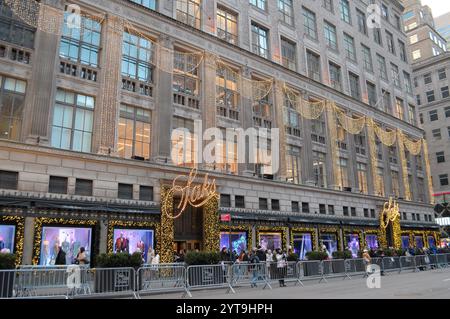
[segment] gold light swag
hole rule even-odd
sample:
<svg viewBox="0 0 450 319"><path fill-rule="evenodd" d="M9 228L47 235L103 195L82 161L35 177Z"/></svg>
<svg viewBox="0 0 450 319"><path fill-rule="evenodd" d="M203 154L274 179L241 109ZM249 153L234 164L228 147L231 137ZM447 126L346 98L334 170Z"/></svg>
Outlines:
<svg viewBox="0 0 450 319"><path fill-rule="evenodd" d="M340 125L344 130L353 135L356 135L361 133L365 126L366 122L366 118L363 116L356 118L351 117L345 114L345 112L338 107L336 106L335 102L329 102L331 103L331 107L334 108L335 113L338 121Z"/></svg>
<svg viewBox="0 0 450 319"><path fill-rule="evenodd" d="M405 155L404 144L402 138L402 134L400 130L397 130L397 138L399 149L399 154L401 165L404 190L404 195L406 200L411 200L411 195L410 188L408 171L407 164L407 160Z"/></svg>
<svg viewBox="0 0 450 319"><path fill-rule="evenodd" d="M315 120L319 118L324 112L326 104L326 101L312 102L304 99L297 93L293 90L288 87L284 83L283 90L288 101L303 118L311 120Z"/></svg>

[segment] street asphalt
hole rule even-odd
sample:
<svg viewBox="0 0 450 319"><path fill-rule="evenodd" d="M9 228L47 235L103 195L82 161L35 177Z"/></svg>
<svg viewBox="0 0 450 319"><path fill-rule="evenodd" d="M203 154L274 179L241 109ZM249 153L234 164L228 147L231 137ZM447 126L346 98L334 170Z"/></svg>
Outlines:
<svg viewBox="0 0 450 319"><path fill-rule="evenodd" d="M235 288L236 293L227 293L227 288L204 290L196 290L192 291L192 299L305 299L429 299L450 299L450 268L443 269L415 272L409 271L400 273L392 272L380 277L380 288L368 288L367 283L367 279L360 276L356 276L351 279L347 278L338 278L326 279L329 281L319 283L319 279L304 281L304 287L293 282L288 282L286 287L281 288L276 280L271 283L273 289L263 289L263 284L259 284L257 288L250 288L251 285ZM141 296L144 299L183 299L182 293L168 293L164 294Z"/></svg>

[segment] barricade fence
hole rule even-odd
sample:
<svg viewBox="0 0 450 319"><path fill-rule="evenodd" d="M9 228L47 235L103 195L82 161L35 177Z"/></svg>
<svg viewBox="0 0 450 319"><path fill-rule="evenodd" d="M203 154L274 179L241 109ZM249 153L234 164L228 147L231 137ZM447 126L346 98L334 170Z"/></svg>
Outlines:
<svg viewBox="0 0 450 319"><path fill-rule="evenodd" d="M137 298L145 294L164 292L181 292L185 295L192 296L191 291L216 288L235 293L235 288L247 286L272 289L273 284L278 282L301 284L307 280L317 280L326 282L330 278L349 278L368 275L368 263L359 257L354 259L335 259L319 261L240 263L223 263L215 265L194 265L188 266L181 263L149 265L144 265L138 269L130 268L90 268L84 265L54 266L22 266L12 270L0 270L0 299L9 298L21 299L26 298L76 298L126 296ZM372 258L370 264L377 265L382 273L409 271L417 271L448 268L450 264L450 254L426 255L391 257L380 257Z"/></svg>

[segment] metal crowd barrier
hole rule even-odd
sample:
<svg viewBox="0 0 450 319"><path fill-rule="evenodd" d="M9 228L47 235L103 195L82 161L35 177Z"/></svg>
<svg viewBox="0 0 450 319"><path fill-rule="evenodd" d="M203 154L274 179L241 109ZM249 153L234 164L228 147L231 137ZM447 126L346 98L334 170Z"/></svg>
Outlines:
<svg viewBox="0 0 450 319"><path fill-rule="evenodd" d="M123 268L99 268L93 269L87 272L87 281L89 285L90 293L89 295L97 297L107 297L113 295L129 295L135 298L138 298L137 294L136 273L134 268L125 267Z"/></svg>
<svg viewBox="0 0 450 319"><path fill-rule="evenodd" d="M270 271L270 264L264 262L262 263L237 263L233 264L230 268L231 272L231 279L230 286L233 287L249 285L250 283L251 287L257 287L258 284L264 284L263 289L267 287L272 288L269 282L269 277L268 275Z"/></svg>
<svg viewBox="0 0 450 319"><path fill-rule="evenodd" d="M323 276L323 263L320 261L300 261L299 264L299 279L303 281L308 280L314 279L318 279L322 280Z"/></svg>
<svg viewBox="0 0 450 319"><path fill-rule="evenodd" d="M402 256L399 258L400 270L400 271L407 270L411 270L416 271L417 269L416 262L416 258L419 257L425 257L423 256Z"/></svg>
<svg viewBox="0 0 450 319"><path fill-rule="evenodd" d="M186 267L182 264L158 264L156 265L144 265L144 267L139 268L137 272L138 286L137 293L138 297L142 294L156 292L171 291L169 292L182 291L188 293L186 285Z"/></svg>
<svg viewBox="0 0 450 319"><path fill-rule="evenodd" d="M181 263L150 265L145 265L137 270L130 268L124 268L90 269L86 266L71 265L67 266L20 266L17 270L0 270L0 298L64 298L107 297L127 295L137 298L144 294L158 292L184 292L183 296L187 295L192 296L191 291L203 289L224 288L235 293L234 287L238 287L256 284L263 284L263 288L268 287L272 289L271 283L281 279L287 282L294 282L302 285L304 280L318 279L327 282L327 278L336 277L350 278L357 275L368 275L364 259L359 259L287 262L284 267L278 267L278 262L253 264L249 263L224 263L216 265L187 266ZM450 254L433 254L412 256L373 258L370 264L379 266L382 272L388 272L410 270L415 271L450 267Z"/></svg>
<svg viewBox="0 0 450 319"><path fill-rule="evenodd" d="M354 259L349 259L345 260L345 262L346 270L347 274L358 275L362 275L367 276L367 265L363 258L356 258Z"/></svg>
<svg viewBox="0 0 450 319"><path fill-rule="evenodd" d="M195 289L216 288L228 288L227 293L230 291L236 293L231 284L231 266L224 264L219 264L217 265L202 265L188 266L186 272L186 279L187 293L190 297L191 295L190 291Z"/></svg>
<svg viewBox="0 0 450 319"><path fill-rule="evenodd" d="M351 278L348 274L346 268L346 263L344 259L332 259L330 260L325 260L321 263L323 263L323 271L321 280L323 280L327 282L326 278L339 277L347 278L351 279Z"/></svg>
<svg viewBox="0 0 450 319"><path fill-rule="evenodd" d="M385 257L382 259L383 265L383 267L382 268L384 272L389 272L396 271L400 272L401 271L400 258L398 257Z"/></svg>
<svg viewBox="0 0 450 319"><path fill-rule="evenodd" d="M284 282L293 282L298 283L303 286L303 284L300 279L300 268L298 262L286 262L283 264L276 262L271 262L268 265L268 272L269 276L268 277L270 281L277 281L284 280Z"/></svg>

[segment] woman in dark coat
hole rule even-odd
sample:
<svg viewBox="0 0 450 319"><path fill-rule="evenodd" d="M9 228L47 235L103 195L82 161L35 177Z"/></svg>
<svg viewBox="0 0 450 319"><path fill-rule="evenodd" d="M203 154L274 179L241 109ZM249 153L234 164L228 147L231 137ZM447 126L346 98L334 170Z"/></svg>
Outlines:
<svg viewBox="0 0 450 319"><path fill-rule="evenodd" d="M66 265L66 253L63 251L61 246L58 247L58 252L57 256L55 260L55 265Z"/></svg>

